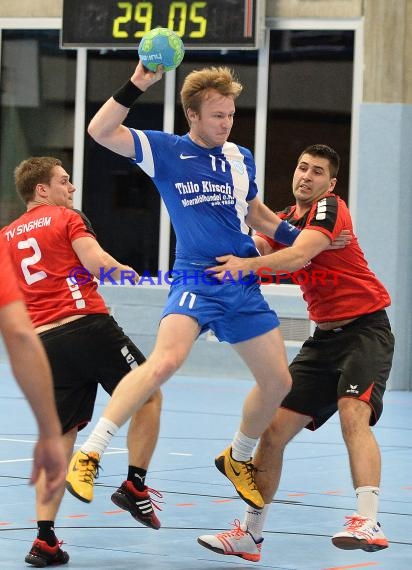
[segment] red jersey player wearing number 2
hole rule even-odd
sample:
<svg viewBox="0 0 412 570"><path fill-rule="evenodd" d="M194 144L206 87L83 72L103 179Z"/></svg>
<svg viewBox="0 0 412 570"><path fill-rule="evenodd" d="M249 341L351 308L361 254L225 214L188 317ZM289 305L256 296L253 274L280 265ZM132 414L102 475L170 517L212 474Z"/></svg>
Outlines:
<svg viewBox="0 0 412 570"><path fill-rule="evenodd" d="M26 205L28 211L2 230L8 241L11 256L30 316L44 346L52 368L56 403L63 431L63 437L67 459L71 456L78 431L85 427L92 416L98 384L111 394L124 375L146 359L109 314L103 299L97 290L97 284L91 276L99 277L107 272L116 280L123 275L138 276L131 268L121 264L101 248L86 217L72 208L75 188L59 160L52 157L32 157L22 162L15 170L16 190ZM160 523L154 512L151 497L145 483L146 471L157 440L159 426L161 395L159 390L132 419L128 433L129 467L127 479L112 496L112 501L118 506L130 512L135 519L152 528L159 529ZM41 479L36 486L36 504L38 527L38 536L24 561L37 567L67 563L70 557L61 549L54 532L54 522L64 491L64 485L53 501L43 506L44 483Z"/></svg>
<svg viewBox="0 0 412 570"><path fill-rule="evenodd" d="M203 546L221 554L234 555L254 562L260 559L263 526L272 499L278 488L282 469L283 451L288 442L304 428L316 430L338 410L342 432L349 456L351 473L357 499L357 511L347 518L345 528L332 537L333 545L343 549L361 549L371 552L388 547L388 542L377 520L381 465L379 448L370 427L378 421L383 407L382 400L392 361L394 342L385 308L391 303L387 291L369 268L353 232L350 214L346 204L333 192L339 167L339 155L327 145L312 145L304 150L298 160L293 179L293 191L296 203L278 215L303 231L290 248L279 250L279 246L272 239L261 235L255 236L255 242L262 255L254 260L225 256L216 259L222 264L211 269L223 278L227 272L237 275L258 270L288 272L305 269L296 273L302 279L301 286L311 319L317 324L314 334L304 344L289 368L292 376L292 388L261 438L253 463L257 469L255 479L265 501L265 509L258 511L248 507L243 524L236 520L233 531L199 537L198 542ZM352 242L342 250L325 250L341 231L346 229L352 232ZM320 275L324 277L322 281L316 278Z"/></svg>

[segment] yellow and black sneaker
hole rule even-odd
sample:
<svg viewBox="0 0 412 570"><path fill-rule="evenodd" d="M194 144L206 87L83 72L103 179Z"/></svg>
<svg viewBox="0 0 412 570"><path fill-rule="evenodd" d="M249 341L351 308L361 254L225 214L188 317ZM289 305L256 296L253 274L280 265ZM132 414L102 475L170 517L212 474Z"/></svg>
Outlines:
<svg viewBox="0 0 412 570"><path fill-rule="evenodd" d="M256 485L254 478L255 468L251 460L247 461L238 461L234 460L231 454L231 447L229 446L220 456L216 457L215 462L217 469L229 479L233 484L237 492L244 501L253 508L259 509L263 509L264 505L264 501Z"/></svg>
<svg viewBox="0 0 412 570"><path fill-rule="evenodd" d="M69 464L66 480L66 489L74 496L80 500L87 503L91 502L93 498L94 479L98 477L100 455L96 452L85 453L80 450L74 453Z"/></svg>

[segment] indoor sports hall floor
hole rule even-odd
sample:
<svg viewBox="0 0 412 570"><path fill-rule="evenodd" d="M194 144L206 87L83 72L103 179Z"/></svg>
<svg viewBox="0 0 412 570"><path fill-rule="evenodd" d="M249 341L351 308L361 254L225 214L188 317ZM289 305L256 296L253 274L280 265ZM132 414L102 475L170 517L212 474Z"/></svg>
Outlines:
<svg viewBox="0 0 412 570"><path fill-rule="evenodd" d="M305 431L288 447L280 490L268 518L261 561L255 564L235 557L221 556L199 546L196 541L198 535L228 528L235 518L242 519L243 503L234 494L230 485L214 466L213 457L226 447L237 427L242 402L251 385L249 381L176 376L165 387L161 434L148 477L148 485L163 492L162 529L156 531L140 526L126 513L117 509L110 501L110 495L123 479L127 468L124 427L117 436L105 456L93 503L87 505L66 494L57 523L57 533L72 558L66 568L86 570L108 569L115 570L216 570L258 568L282 570L340 570L347 569L412 570L412 392L387 392L384 414L375 432L381 445L383 460L380 519L391 547L378 553L339 550L331 545L329 536L341 528L345 517L354 511L354 502L345 449L336 416L316 434ZM27 485L32 449L36 431L34 421L25 401L11 377L8 366L4 362L0 367L0 570L25 569L24 558L35 536L34 490ZM100 414L106 401L106 395L100 392L96 412ZM82 442L89 429L78 438Z"/></svg>

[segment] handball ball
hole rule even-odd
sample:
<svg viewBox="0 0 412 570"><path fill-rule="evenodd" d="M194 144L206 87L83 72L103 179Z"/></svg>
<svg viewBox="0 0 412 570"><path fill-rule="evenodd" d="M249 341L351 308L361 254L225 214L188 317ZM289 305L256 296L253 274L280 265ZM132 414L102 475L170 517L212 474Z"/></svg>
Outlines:
<svg viewBox="0 0 412 570"><path fill-rule="evenodd" d="M139 57L145 67L151 71L156 72L158 65L163 65L166 72L174 69L179 66L183 59L184 55L184 46L182 41L176 32L165 28L158 27L148 32L141 40L138 49Z"/></svg>

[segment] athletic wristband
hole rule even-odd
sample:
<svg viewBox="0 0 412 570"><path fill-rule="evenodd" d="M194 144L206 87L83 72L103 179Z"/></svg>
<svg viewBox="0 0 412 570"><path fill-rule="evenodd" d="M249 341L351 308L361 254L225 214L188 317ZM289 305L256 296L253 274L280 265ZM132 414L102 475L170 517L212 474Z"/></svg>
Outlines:
<svg viewBox="0 0 412 570"><path fill-rule="evenodd" d="M292 245L300 233L300 230L285 220L282 220L278 226L274 234L274 240L280 243L288 246Z"/></svg>
<svg viewBox="0 0 412 570"><path fill-rule="evenodd" d="M129 109L135 102L137 98L141 96L143 92L129 80L124 84L124 85L113 94L113 99L120 104Z"/></svg>

